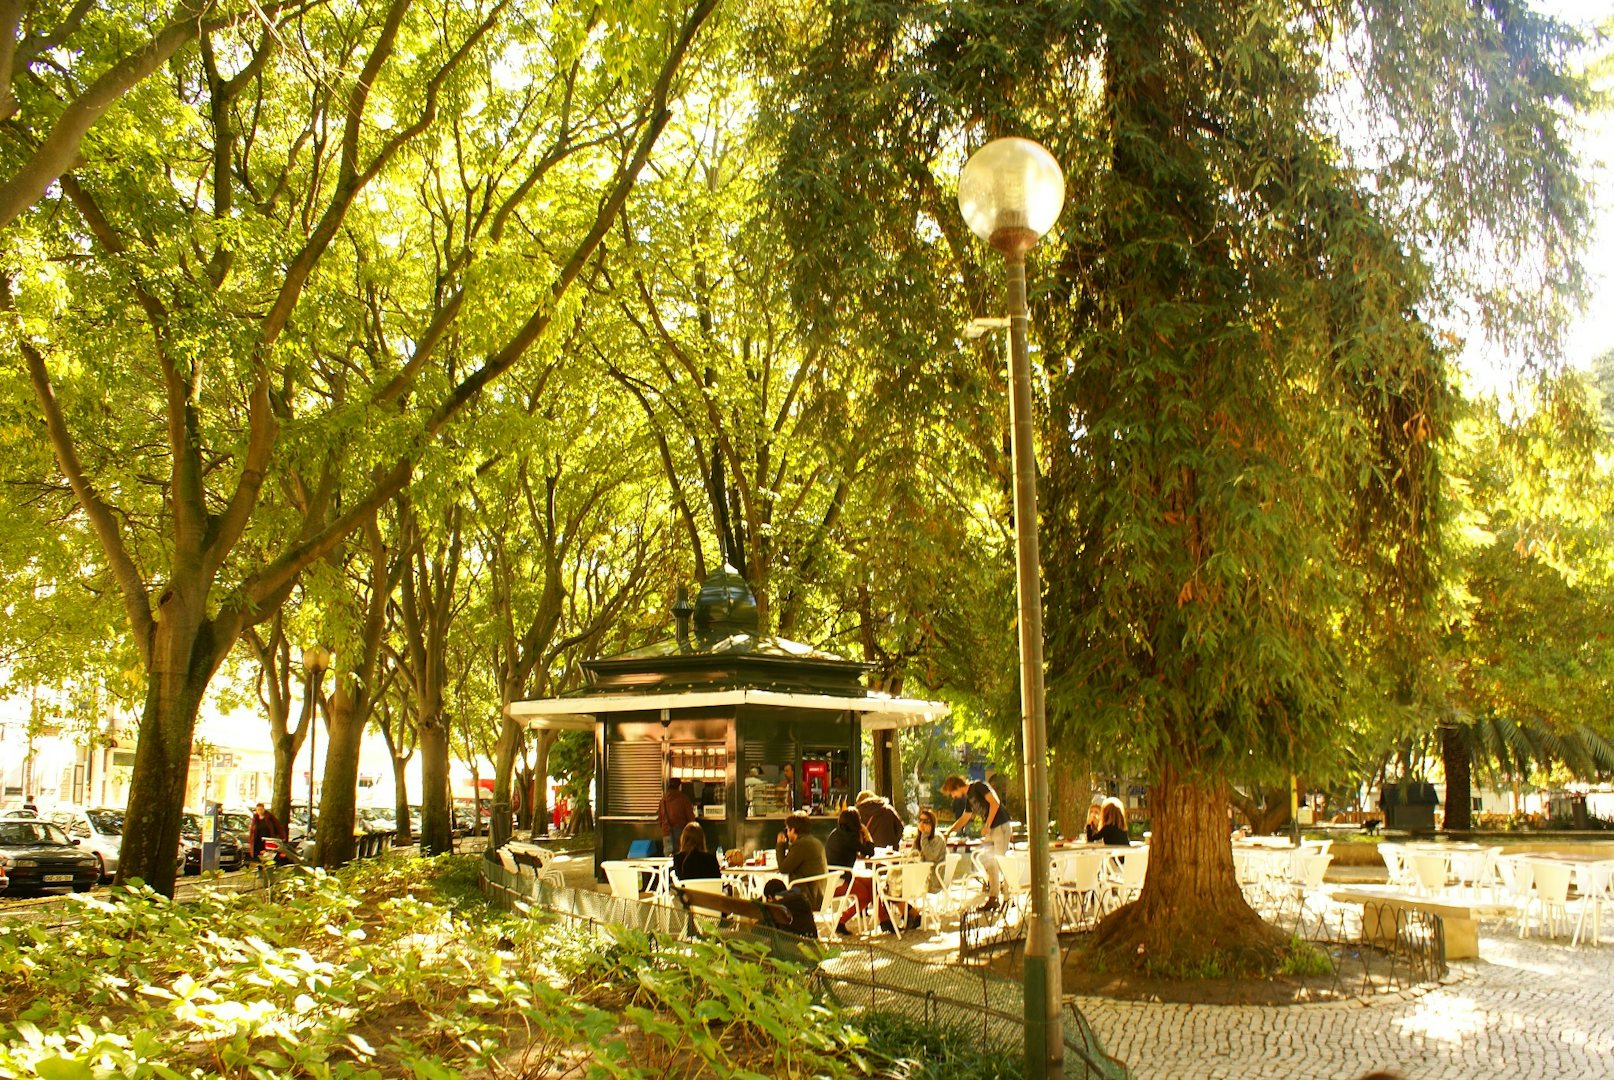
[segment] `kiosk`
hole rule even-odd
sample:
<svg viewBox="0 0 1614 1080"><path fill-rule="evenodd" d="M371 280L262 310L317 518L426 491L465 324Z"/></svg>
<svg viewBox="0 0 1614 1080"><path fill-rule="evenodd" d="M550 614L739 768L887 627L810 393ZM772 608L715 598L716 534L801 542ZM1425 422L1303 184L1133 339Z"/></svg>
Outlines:
<svg viewBox="0 0 1614 1080"><path fill-rule="evenodd" d="M573 695L511 703L508 714L528 727L593 731L595 740L596 863L625 857L634 840L661 840L655 814L667 779L680 777L696 807L711 849L771 849L784 817L796 809L810 814L821 836L833 827L837 813L855 798L862 773L861 733L938 722L948 711L943 703L879 695L866 689L860 679L870 667L779 638L759 636L756 603L748 585L728 566L705 580L692 607L682 589L674 609L676 635L647 647L584 663L590 685Z"/></svg>

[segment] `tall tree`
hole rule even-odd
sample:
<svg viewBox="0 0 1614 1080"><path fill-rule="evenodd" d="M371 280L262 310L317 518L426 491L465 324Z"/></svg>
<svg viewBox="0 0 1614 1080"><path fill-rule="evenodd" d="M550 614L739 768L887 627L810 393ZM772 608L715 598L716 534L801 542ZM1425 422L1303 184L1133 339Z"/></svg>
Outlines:
<svg viewBox="0 0 1614 1080"><path fill-rule="evenodd" d="M174 53L165 79L142 81L116 137L85 145L84 161L10 228L25 256L6 272L7 352L20 357L46 436L118 592L147 681L121 871L170 892L195 712L211 677L242 631L272 612L304 568L333 550L406 484L423 449L476 397L542 339L636 181L668 117L679 74L715 0L697 0L678 10L554 5L537 12L500 0L396 0L383 6L347 2L298 8L279 26L199 24L197 50ZM499 153L476 156L472 183L454 189L460 216L424 267L396 245L409 231L405 193L432 185L423 163L463 155L468 135ZM323 481L347 469L344 499L319 479L302 480L304 515L263 557L249 557L241 543L263 505L298 466ZM453 384L416 384L446 333L468 312L476 319L475 356ZM381 265L434 304L365 309L363 285ZM338 403L328 387L357 368L366 376ZM522 266L516 289L483 268Z"/></svg>
<svg viewBox="0 0 1614 1080"><path fill-rule="evenodd" d="M1329 767L1367 677L1340 629L1390 643L1412 671L1439 627L1430 601L1440 582L1440 448L1452 415L1444 349L1429 320L1476 293L1494 328L1551 338L1585 205L1567 148L1566 113L1585 98L1564 67L1566 35L1512 0L1304 3L1177 0L1148 7L1107 2L994 4L844 2L782 11L759 30L759 53L779 71L787 53L805 57L768 92L782 150L774 205L796 241L795 298L819 331L856 336L882 304L983 314L995 307L986 255L967 244L950 193L963 150L998 134L1039 137L1067 167L1073 199L1033 274L1033 303L1049 396L1043 433L1051 716L1058 740L1082 753L1107 745L1148 774L1155 836L1142 896L1103 924L1100 947L1165 968L1269 963L1279 943L1241 900L1226 843L1225 784ZM1371 109L1343 123L1346 101ZM1488 245L1501 259L1468 259Z"/></svg>

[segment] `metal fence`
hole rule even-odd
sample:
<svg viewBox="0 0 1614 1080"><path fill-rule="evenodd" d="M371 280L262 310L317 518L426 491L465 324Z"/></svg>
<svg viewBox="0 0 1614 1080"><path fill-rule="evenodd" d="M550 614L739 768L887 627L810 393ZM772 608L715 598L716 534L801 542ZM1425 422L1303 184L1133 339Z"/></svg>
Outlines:
<svg viewBox="0 0 1614 1080"><path fill-rule="evenodd" d="M1299 893L1281 900L1254 904L1266 920L1291 938L1311 945L1330 958L1331 972L1318 994L1329 997L1395 992L1440 981L1448 974L1443 921L1437 914L1368 901L1364 904L1315 903ZM1022 967L1026 928L1023 909L1013 904L999 912L967 911L961 914L959 956L962 963L988 963L1016 972ZM1093 928L1091 922L1061 924L1059 936L1065 958L1084 941ZM1380 929L1374 934L1364 933L1364 922Z"/></svg>
<svg viewBox="0 0 1614 1080"><path fill-rule="evenodd" d="M980 1032L983 1045L1018 1054L1024 1047L1024 997L1022 984L981 967L937 963L867 942L838 942L820 949L793 936L758 927L746 934L770 946L777 955L809 963L827 996L848 1007L900 1014L930 1024ZM710 933L717 924L703 916L693 916L675 906L617 898L601 892L555 887L541 883L528 871L514 873L484 859L480 886L490 901L508 910L521 903L546 910L565 920L600 927L615 925L671 936ZM1104 1053L1097 1035L1072 1002L1062 1012L1066 1076L1078 1080L1126 1080L1130 1075L1124 1064Z"/></svg>

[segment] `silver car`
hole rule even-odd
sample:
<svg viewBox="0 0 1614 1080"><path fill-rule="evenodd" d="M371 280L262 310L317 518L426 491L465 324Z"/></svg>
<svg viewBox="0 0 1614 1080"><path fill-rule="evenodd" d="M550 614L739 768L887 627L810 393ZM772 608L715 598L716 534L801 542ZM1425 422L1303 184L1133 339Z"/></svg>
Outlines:
<svg viewBox="0 0 1614 1080"><path fill-rule="evenodd" d="M124 810L110 808L64 810L53 815L53 819L81 849L95 855L100 865L100 880L109 880L118 870L123 831Z"/></svg>
<svg viewBox="0 0 1614 1080"><path fill-rule="evenodd" d="M100 808L66 810L52 815L52 820L66 830L69 837L83 850L95 855L100 865L100 876L103 881L110 880L118 871L124 824L124 809ZM184 861L183 842L176 847L176 867L182 870Z"/></svg>

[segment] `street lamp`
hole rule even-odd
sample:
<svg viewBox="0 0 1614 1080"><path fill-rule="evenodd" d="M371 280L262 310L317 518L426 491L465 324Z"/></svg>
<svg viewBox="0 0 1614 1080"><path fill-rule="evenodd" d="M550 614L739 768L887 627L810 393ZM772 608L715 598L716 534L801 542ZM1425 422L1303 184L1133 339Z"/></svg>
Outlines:
<svg viewBox="0 0 1614 1080"><path fill-rule="evenodd" d="M1060 1022L1061 983L1050 880L1049 809L1039 550L1027 327L1025 255L1056 222L1064 201L1064 180L1058 163L1041 144L1022 138L1000 138L985 145L968 160L960 177L958 199L963 216L972 231L1004 256L1008 290L1008 316L1011 344L1010 371L1019 640L1031 869L1031 912L1028 918L1024 965L1026 1057L1030 1075L1058 1080L1063 1077L1063 1040Z"/></svg>
<svg viewBox="0 0 1614 1080"><path fill-rule="evenodd" d="M318 721L317 700L325 671L329 668L333 658L332 651L318 644L303 650L302 661L307 678L306 691L310 698L305 702L309 709L309 735L310 755L308 791L308 822L304 842L311 845L314 828L314 776ZM289 820L286 824L288 834L290 825Z"/></svg>

